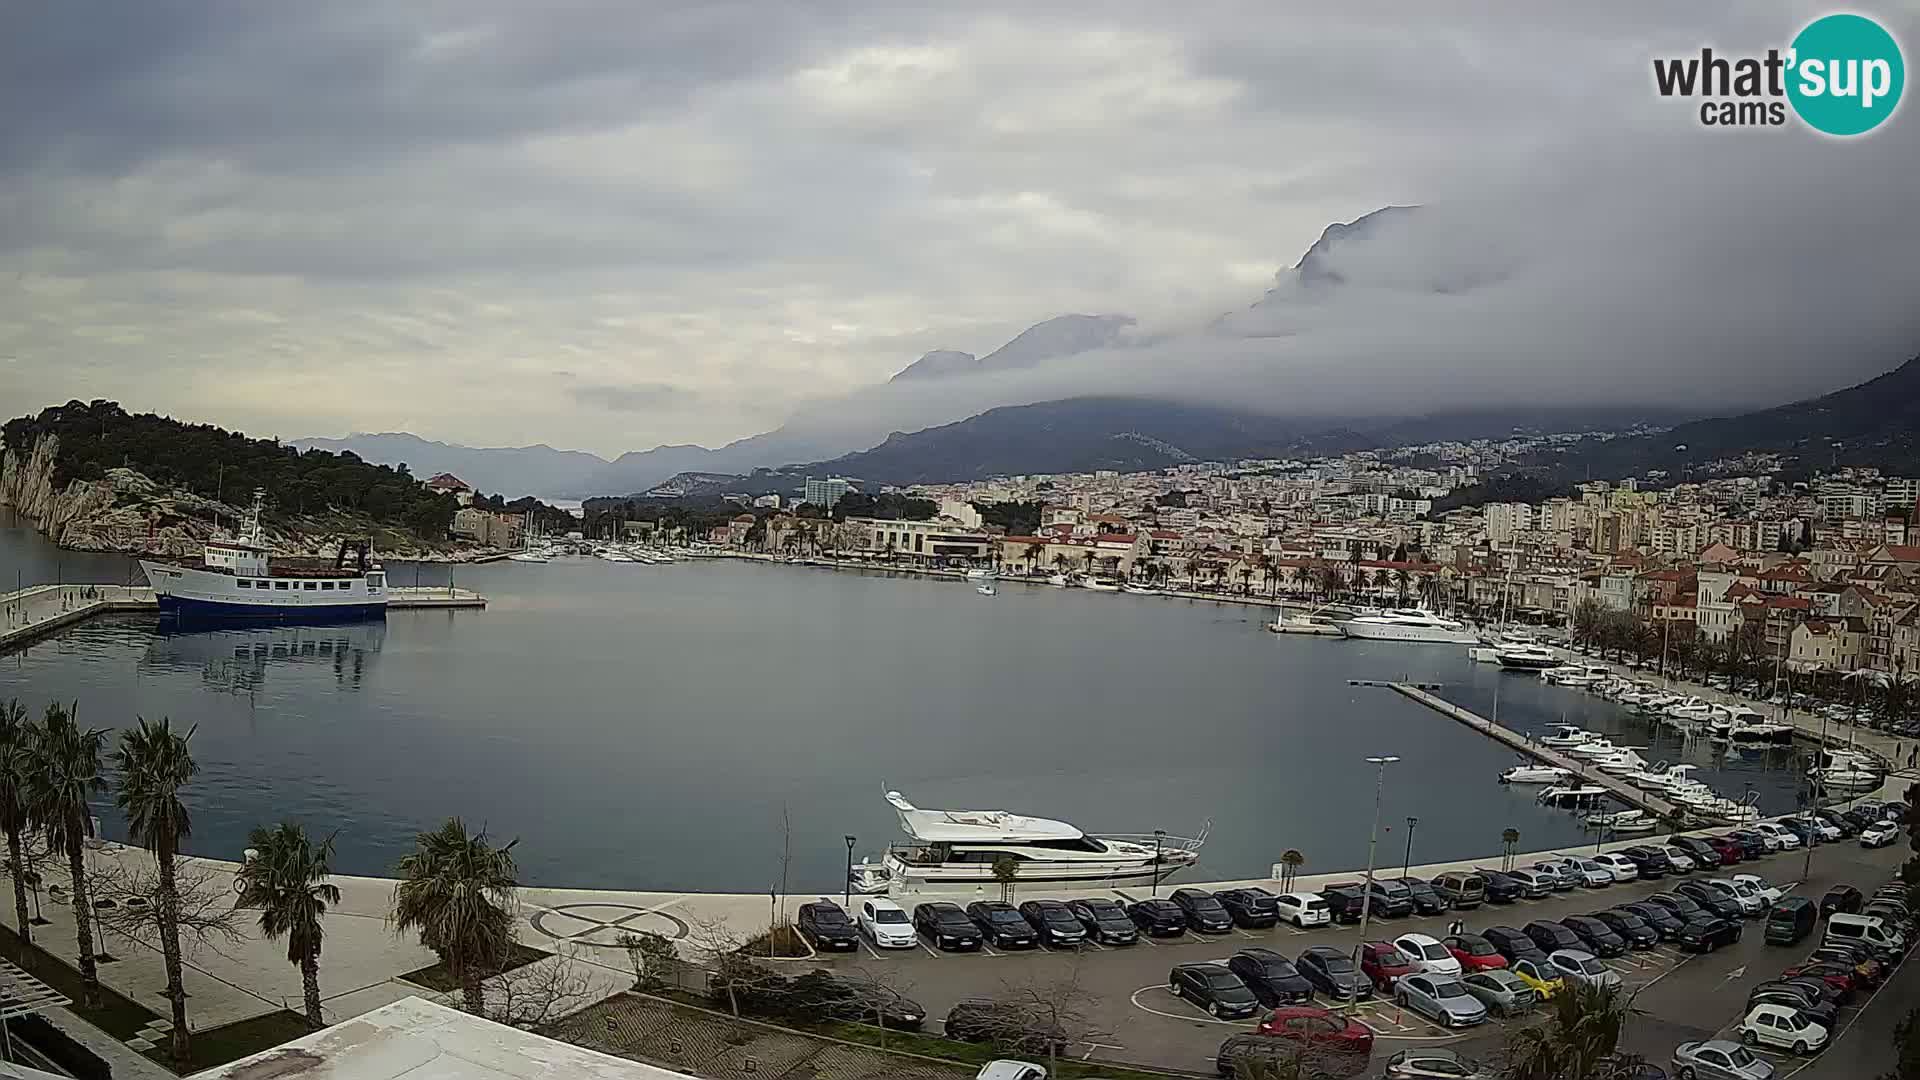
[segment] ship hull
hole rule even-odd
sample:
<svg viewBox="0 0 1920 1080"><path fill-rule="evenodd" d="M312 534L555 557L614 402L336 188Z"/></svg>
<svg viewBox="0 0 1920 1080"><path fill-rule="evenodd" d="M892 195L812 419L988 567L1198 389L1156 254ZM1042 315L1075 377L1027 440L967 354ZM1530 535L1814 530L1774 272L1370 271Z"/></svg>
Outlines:
<svg viewBox="0 0 1920 1080"><path fill-rule="evenodd" d="M1471 631L1436 627L1365 623L1349 621L1337 624L1349 638L1367 640L1430 644L1457 644L1472 645L1478 642L1478 637Z"/></svg>
<svg viewBox="0 0 1920 1080"><path fill-rule="evenodd" d="M295 607L233 603L160 595L155 598L161 612L185 619L210 621L281 622L345 622L384 618L388 606L384 603L339 604Z"/></svg>

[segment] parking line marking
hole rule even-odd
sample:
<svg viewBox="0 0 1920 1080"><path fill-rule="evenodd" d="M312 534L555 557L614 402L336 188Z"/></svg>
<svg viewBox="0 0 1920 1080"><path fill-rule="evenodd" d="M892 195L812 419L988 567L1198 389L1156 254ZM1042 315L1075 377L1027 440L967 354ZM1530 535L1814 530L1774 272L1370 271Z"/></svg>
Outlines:
<svg viewBox="0 0 1920 1080"><path fill-rule="evenodd" d="M988 955L993 956L1000 956L1004 954L996 952L986 944L985 940L983 938L981 946L981 950Z"/></svg>
<svg viewBox="0 0 1920 1080"><path fill-rule="evenodd" d="M941 953L922 939L915 938L920 947L931 956L937 959L943 958Z"/></svg>
<svg viewBox="0 0 1920 1080"><path fill-rule="evenodd" d="M877 960L885 959L874 949L866 943L864 939L860 939L861 948L865 950L872 959Z"/></svg>

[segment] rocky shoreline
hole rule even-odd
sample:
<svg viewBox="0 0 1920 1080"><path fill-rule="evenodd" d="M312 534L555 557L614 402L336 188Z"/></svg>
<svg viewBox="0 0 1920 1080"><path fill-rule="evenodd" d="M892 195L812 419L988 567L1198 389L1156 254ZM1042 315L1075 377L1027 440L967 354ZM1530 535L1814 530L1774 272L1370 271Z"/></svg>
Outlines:
<svg viewBox="0 0 1920 1080"><path fill-rule="evenodd" d="M63 550L139 556L197 556L206 541L232 528L246 514L246 508L163 486L133 468L112 468L101 481L73 480L60 489L53 480L59 441L46 435L25 453L9 447L0 456L0 508L12 510ZM336 552L335 537L372 535L377 553L388 558L427 562L467 562L490 557L494 552L451 543L433 544L353 515L330 513L263 522L263 530L276 555L328 556Z"/></svg>

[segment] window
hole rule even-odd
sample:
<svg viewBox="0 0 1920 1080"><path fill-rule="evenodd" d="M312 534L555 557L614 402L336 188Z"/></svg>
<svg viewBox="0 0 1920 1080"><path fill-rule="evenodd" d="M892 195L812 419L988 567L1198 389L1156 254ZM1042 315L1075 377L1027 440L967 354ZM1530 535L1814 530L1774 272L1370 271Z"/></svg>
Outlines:
<svg viewBox="0 0 1920 1080"><path fill-rule="evenodd" d="M303 589L306 591L315 591L318 587L318 583L313 581L308 581L303 583Z"/></svg>
<svg viewBox="0 0 1920 1080"><path fill-rule="evenodd" d="M238 579L236 582L237 587L244 589L251 589L253 583L248 579Z"/></svg>
<svg viewBox="0 0 1920 1080"><path fill-rule="evenodd" d="M276 581L274 584L274 589L284 591L290 589L290 584L285 581Z"/></svg>
<svg viewBox="0 0 1920 1080"><path fill-rule="evenodd" d="M320 583L320 587L322 591L330 591L336 588L335 582L328 580Z"/></svg>

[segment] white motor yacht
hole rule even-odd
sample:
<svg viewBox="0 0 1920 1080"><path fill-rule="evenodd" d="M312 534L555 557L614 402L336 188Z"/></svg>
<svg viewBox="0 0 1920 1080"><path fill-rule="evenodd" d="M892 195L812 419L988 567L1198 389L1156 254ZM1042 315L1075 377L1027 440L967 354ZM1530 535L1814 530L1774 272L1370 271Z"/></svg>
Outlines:
<svg viewBox="0 0 1920 1080"><path fill-rule="evenodd" d="M987 568L972 568L966 571L966 578L970 580L991 580L997 578L997 574L994 570Z"/></svg>
<svg viewBox="0 0 1920 1080"><path fill-rule="evenodd" d="M1731 720L1727 733L1729 739L1738 744L1788 745L1794 741L1795 728L1789 724L1767 721L1757 712L1750 710L1736 710Z"/></svg>
<svg viewBox="0 0 1920 1080"><path fill-rule="evenodd" d="M1509 784L1563 784L1574 776L1571 770L1559 767L1535 764L1519 764L1500 773L1499 782Z"/></svg>
<svg viewBox="0 0 1920 1080"><path fill-rule="evenodd" d="M1588 744L1600 738L1598 734L1570 724L1559 724L1550 726L1547 734L1537 739L1542 745L1552 748L1563 749Z"/></svg>
<svg viewBox="0 0 1920 1080"><path fill-rule="evenodd" d="M985 582L976 585L976 592L985 596L993 596L997 595L996 587L991 583Z"/></svg>
<svg viewBox="0 0 1920 1080"><path fill-rule="evenodd" d="M1081 583L1082 587L1091 591L1102 592L1112 592L1116 593L1122 591L1122 584L1115 582L1089 578Z"/></svg>
<svg viewBox="0 0 1920 1080"><path fill-rule="evenodd" d="M891 845L882 862L891 890L970 890L995 881L993 865L1004 854L1019 860L1018 882L1040 884L1076 884L1107 888L1154 883L1195 864L1211 823L1193 839L1161 834L1114 834L1090 835L1065 822L992 810L929 810L916 807L896 790L885 793L910 841Z"/></svg>
<svg viewBox="0 0 1920 1080"><path fill-rule="evenodd" d="M1394 609L1375 614L1362 615L1338 624L1347 636L1366 640L1424 643L1478 644L1478 636L1464 623L1444 618L1432 612L1419 609Z"/></svg>
<svg viewBox="0 0 1920 1080"><path fill-rule="evenodd" d="M1864 791L1877 787L1883 782L1886 768L1878 758L1864 752L1835 749L1820 752L1814 764L1809 767L1809 775L1819 788L1838 791Z"/></svg>
<svg viewBox="0 0 1920 1080"><path fill-rule="evenodd" d="M1623 748L1614 753L1593 759L1594 766L1605 773L1624 776L1645 769L1647 762L1636 750L1645 748Z"/></svg>
<svg viewBox="0 0 1920 1080"><path fill-rule="evenodd" d="M1503 669L1540 671L1560 666L1562 662L1560 656L1551 649L1537 644L1520 644L1498 648L1496 655L1497 661Z"/></svg>
<svg viewBox="0 0 1920 1080"><path fill-rule="evenodd" d="M1572 756L1590 760L1608 757L1628 748L1616 746L1610 739L1601 737L1586 743L1565 748L1564 752Z"/></svg>
<svg viewBox="0 0 1920 1080"><path fill-rule="evenodd" d="M1124 586L1124 592L1135 595L1161 595L1161 590L1150 585L1130 582Z"/></svg>
<svg viewBox="0 0 1920 1080"><path fill-rule="evenodd" d="M1537 796L1537 801L1552 808L1565 809L1575 809L1586 808L1599 804L1609 797L1611 793L1606 789L1599 786L1555 786L1547 788Z"/></svg>
<svg viewBox="0 0 1920 1080"><path fill-rule="evenodd" d="M1071 583L1067 575L1060 573L1051 574L1047 579L1047 584L1057 587L1066 587Z"/></svg>

